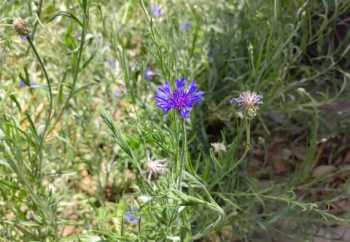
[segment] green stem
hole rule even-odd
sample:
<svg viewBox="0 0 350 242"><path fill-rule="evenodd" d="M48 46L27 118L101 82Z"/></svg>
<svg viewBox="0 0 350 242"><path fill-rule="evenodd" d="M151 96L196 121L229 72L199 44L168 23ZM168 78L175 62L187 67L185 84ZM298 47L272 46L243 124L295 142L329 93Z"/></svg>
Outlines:
<svg viewBox="0 0 350 242"><path fill-rule="evenodd" d="M38 159L38 164L37 164L34 177L38 178L37 179L38 188L42 188L42 170L43 150L45 139L48 133L49 126L52 119L53 107L53 96L51 82L47 71L43 61L31 38L28 35L27 40L30 47L33 51L36 58L37 59L45 77L48 89L49 97L49 106L46 119L44 128L41 134L39 134ZM32 192L32 189L29 189L31 197L33 200L39 207L43 212L45 214L45 218L48 218L49 222L53 229L55 234L57 230L57 225L55 215L55 211L49 209L50 205L40 200L37 196L37 194ZM57 241L55 237L53 241Z"/></svg>
<svg viewBox="0 0 350 242"><path fill-rule="evenodd" d="M249 150L251 146L250 135L250 120L249 118L245 118L245 122L246 136L246 147L248 148L245 148Z"/></svg>
<svg viewBox="0 0 350 242"><path fill-rule="evenodd" d="M187 159L187 135L185 123L185 120L182 120L183 138L183 140L181 149L180 153L181 151L180 163L178 177L178 189L181 190L181 186L183 175L183 169Z"/></svg>
<svg viewBox="0 0 350 242"><path fill-rule="evenodd" d="M173 129L174 133L173 136L175 140L174 144L175 144L176 149L175 156L174 160L176 161L175 166L174 178L174 182L177 183L177 187L178 185L178 181L180 168L181 156L180 139L181 141L180 135L180 131L178 122L178 118L176 112L172 112L173 125Z"/></svg>
<svg viewBox="0 0 350 242"><path fill-rule="evenodd" d="M28 42L34 53L44 74L47 84L49 92L49 113L51 116L53 104L53 96L52 92L51 81L49 78L48 73L42 60L35 46L30 37L27 37Z"/></svg>
<svg viewBox="0 0 350 242"><path fill-rule="evenodd" d="M40 178L42 162L43 154L43 148L44 142L50 123L52 114L53 106L53 96L52 92L51 81L49 77L43 61L38 52L33 42L29 36L28 35L27 40L28 42L35 55L44 74L48 88L49 96L49 106L47 115L44 128L42 133L40 134L39 151L39 163L37 168L36 166L38 178L39 176Z"/></svg>
<svg viewBox="0 0 350 242"><path fill-rule="evenodd" d="M87 13L84 12L83 23L82 28L81 39L79 48L78 53L77 62L74 69L73 80L71 88L67 98L66 99L64 103L62 108L58 114L56 119L53 125L52 124L52 129L55 127L60 120L65 110L69 104L70 99L74 96L76 84L79 76L81 59L82 59L82 55L85 44L85 39L87 27L88 19Z"/></svg>

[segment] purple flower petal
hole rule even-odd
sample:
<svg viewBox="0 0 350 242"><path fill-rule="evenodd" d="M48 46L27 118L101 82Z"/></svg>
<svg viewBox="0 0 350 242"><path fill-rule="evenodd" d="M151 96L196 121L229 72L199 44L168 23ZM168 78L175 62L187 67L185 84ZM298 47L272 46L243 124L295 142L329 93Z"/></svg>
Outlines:
<svg viewBox="0 0 350 242"><path fill-rule="evenodd" d="M127 211L124 215L124 217L125 221L131 224L135 224L134 225L139 223L140 218L135 215L135 213L131 211Z"/></svg>
<svg viewBox="0 0 350 242"><path fill-rule="evenodd" d="M24 80L20 80L19 83L18 87L21 88L23 88L27 86L27 85Z"/></svg>
<svg viewBox="0 0 350 242"><path fill-rule="evenodd" d="M180 30L182 31L186 31L192 28L192 23L190 22L184 22L180 24Z"/></svg>
<svg viewBox="0 0 350 242"><path fill-rule="evenodd" d="M162 16L163 16L163 12L161 6L159 5L153 5L152 4L151 9L153 16L158 18Z"/></svg>
<svg viewBox="0 0 350 242"><path fill-rule="evenodd" d="M186 83L187 79L185 78L181 78L183 79L179 79L175 81L176 83L176 88L179 90L184 90Z"/></svg>
<svg viewBox="0 0 350 242"><path fill-rule="evenodd" d="M199 103L203 101L204 97L204 92L198 90L197 86L195 82L196 81L192 81L192 82L189 86L187 93L187 97L188 95L189 97L188 101L194 105Z"/></svg>
<svg viewBox="0 0 350 242"><path fill-rule="evenodd" d="M165 113L169 112L172 107L170 98L171 100L172 92L171 87L169 82L167 82L157 90L157 93L155 97L156 102L158 107L164 111Z"/></svg>
<svg viewBox="0 0 350 242"><path fill-rule="evenodd" d="M114 59L108 59L106 62L110 69L115 70L117 65L116 64L116 60Z"/></svg>
<svg viewBox="0 0 350 242"><path fill-rule="evenodd" d="M191 108L184 108L180 110L180 115L185 119L189 118L190 114Z"/></svg>
<svg viewBox="0 0 350 242"><path fill-rule="evenodd" d="M196 105L203 101L204 97L204 92L200 91L197 87L195 80L186 88L187 78L183 78L176 80L176 88L173 92L168 81L165 85L159 87L155 96L157 106L164 112L166 113L173 109L178 111L181 116L186 119L190 117L190 113L194 105Z"/></svg>

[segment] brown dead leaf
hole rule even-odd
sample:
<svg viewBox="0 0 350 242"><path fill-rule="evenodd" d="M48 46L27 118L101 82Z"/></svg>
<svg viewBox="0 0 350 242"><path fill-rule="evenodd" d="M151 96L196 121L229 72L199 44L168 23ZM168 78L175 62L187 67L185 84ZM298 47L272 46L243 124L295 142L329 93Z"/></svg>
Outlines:
<svg viewBox="0 0 350 242"><path fill-rule="evenodd" d="M63 210L62 214L62 218L70 220L78 220L79 218L79 216L77 212L77 208L74 206L70 206L72 207L67 207Z"/></svg>
<svg viewBox="0 0 350 242"><path fill-rule="evenodd" d="M343 159L340 155L337 159L336 158L334 162L331 162L335 165L339 165L343 163Z"/></svg>
<svg viewBox="0 0 350 242"><path fill-rule="evenodd" d="M252 160L248 163L248 165L247 172L249 176L255 176L253 177L257 176L258 173L261 169L262 164L258 160L254 159Z"/></svg>
<svg viewBox="0 0 350 242"><path fill-rule="evenodd" d="M80 190L92 196L94 196L95 195L97 190L97 186L96 182L93 178L88 172L87 170L82 170L81 173L82 178L79 184L79 186Z"/></svg>
<svg viewBox="0 0 350 242"><path fill-rule="evenodd" d="M232 228L232 226L224 226L226 227L222 228L221 232L221 236L220 236L222 240L220 241L237 241L239 238L237 236L236 237Z"/></svg>
<svg viewBox="0 0 350 242"><path fill-rule="evenodd" d="M117 201L117 198L119 194L118 193L117 188L110 183L111 184L107 184L104 189L104 196L107 201L113 202Z"/></svg>
<svg viewBox="0 0 350 242"><path fill-rule="evenodd" d="M339 215L344 213L348 211L350 211L350 199L343 199L338 201L337 201L331 204L329 208L330 212L334 214Z"/></svg>
<svg viewBox="0 0 350 242"><path fill-rule="evenodd" d="M221 240L219 236L216 232L213 232L211 233L202 241L207 242L221 242Z"/></svg>
<svg viewBox="0 0 350 242"><path fill-rule="evenodd" d="M289 148L286 147L285 140L283 140L283 143L280 139L276 139L271 146L268 151L268 159L270 163L271 161L273 172L277 175L281 175L289 171L288 163L291 160L292 152Z"/></svg>
<svg viewBox="0 0 350 242"><path fill-rule="evenodd" d="M307 153L305 146L296 146L298 147L294 147L293 150L293 154L297 159L301 161L305 160L306 153Z"/></svg>
<svg viewBox="0 0 350 242"><path fill-rule="evenodd" d="M350 241L350 227L348 226L337 226L339 227L335 227L321 228L315 237L313 241L314 242L345 242Z"/></svg>
<svg viewBox="0 0 350 242"><path fill-rule="evenodd" d="M275 174L280 175L281 175L287 172L288 170L288 168L286 164L281 160L277 160L273 162L273 170Z"/></svg>
<svg viewBox="0 0 350 242"><path fill-rule="evenodd" d="M331 173L335 171L336 169L336 167L332 165L323 165L316 167L313 171L313 176L316 177L322 177Z"/></svg>
<svg viewBox="0 0 350 242"><path fill-rule="evenodd" d="M62 237L67 237L72 235L76 235L81 233L80 229L72 225L67 225L63 227L59 233Z"/></svg>
<svg viewBox="0 0 350 242"><path fill-rule="evenodd" d="M350 149L346 154L344 158L343 162L346 163L350 164Z"/></svg>
<svg viewBox="0 0 350 242"><path fill-rule="evenodd" d="M5 218L8 220L14 220L16 217L15 213L14 213L11 211L9 211L9 212L5 214Z"/></svg>

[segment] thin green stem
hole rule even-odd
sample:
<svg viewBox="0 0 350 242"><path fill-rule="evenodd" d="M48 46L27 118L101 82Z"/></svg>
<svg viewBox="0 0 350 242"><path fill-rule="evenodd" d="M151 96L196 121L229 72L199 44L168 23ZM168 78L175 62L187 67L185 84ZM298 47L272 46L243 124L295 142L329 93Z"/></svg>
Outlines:
<svg viewBox="0 0 350 242"><path fill-rule="evenodd" d="M175 166L175 170L174 175L175 173L174 181L175 183L178 182L179 173L180 167L181 154L180 143L180 133L178 121L178 117L177 117L175 112L172 112L173 132L174 130L173 138L174 136L174 144L176 148L176 150L174 160L176 161Z"/></svg>
<svg viewBox="0 0 350 242"><path fill-rule="evenodd" d="M37 16L37 21L35 23L32 31L32 35L31 36L33 40L37 29L37 27L39 23L42 10L43 4L43 0L40 0L37 6L38 6L37 9L36 16L37 14L36 18Z"/></svg>
<svg viewBox="0 0 350 242"><path fill-rule="evenodd" d="M55 127L60 120L65 110L69 104L69 102L74 95L77 82L79 76L81 59L82 59L82 55L85 44L85 38L87 29L88 21L88 16L86 12L84 12L83 22L82 29L80 44L78 52L77 62L74 68L73 80L71 88L67 98L66 99L63 105L63 106L57 116L53 125L52 124L52 129Z"/></svg>
<svg viewBox="0 0 350 242"><path fill-rule="evenodd" d="M47 83L49 94L49 114L51 115L53 103L53 96L52 92L51 81L48 75L48 73L44 64L41 57L40 56L33 42L30 37L27 37L28 42L34 53L44 74Z"/></svg>
<svg viewBox="0 0 350 242"><path fill-rule="evenodd" d="M184 166L187 160L187 134L186 129L185 120L182 120L183 137L181 151L179 170L178 177L178 189L181 190L181 185L183 176L183 172Z"/></svg>
<svg viewBox="0 0 350 242"><path fill-rule="evenodd" d="M49 96L49 106L47 115L44 128L41 134L40 135L40 140L38 149L39 153L39 163L37 167L36 168L37 175L40 175L37 177L41 177L41 170L43 154L43 147L46 135L48 131L49 125L50 125L53 108L53 97L51 83L49 76L43 61L34 44L30 37L28 35L27 40L28 42L35 55L44 74L48 88Z"/></svg>
<svg viewBox="0 0 350 242"><path fill-rule="evenodd" d="M251 142L250 137L251 139L250 135L251 137L250 132L250 120L249 118L245 118L245 122L246 138L246 147L248 148L245 148L249 150L251 146Z"/></svg>

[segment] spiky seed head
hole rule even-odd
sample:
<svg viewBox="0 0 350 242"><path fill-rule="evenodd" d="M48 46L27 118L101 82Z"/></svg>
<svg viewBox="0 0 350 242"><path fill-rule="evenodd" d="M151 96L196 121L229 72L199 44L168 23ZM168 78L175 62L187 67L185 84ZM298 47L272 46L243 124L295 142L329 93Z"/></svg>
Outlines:
<svg viewBox="0 0 350 242"><path fill-rule="evenodd" d="M249 117L253 117L256 116L256 113L259 105L263 103L262 98L263 100L263 96L261 95L259 95L255 92L251 91L243 91L245 92L241 92L238 98L232 98L230 102L233 104L238 105Z"/></svg>
<svg viewBox="0 0 350 242"><path fill-rule="evenodd" d="M151 177L156 177L160 175L164 175L166 173L168 169L167 165L167 161L164 159L160 160L156 160L148 159L146 163L145 164L145 168L147 172L149 181L153 178Z"/></svg>

